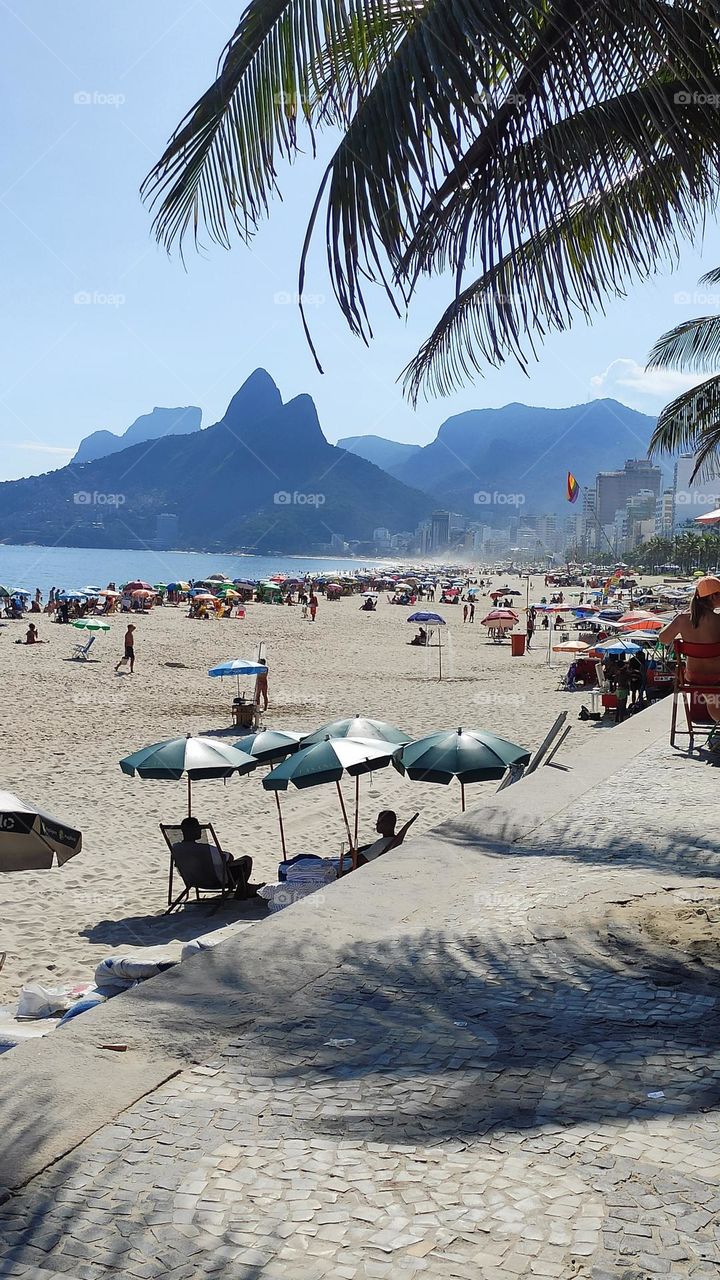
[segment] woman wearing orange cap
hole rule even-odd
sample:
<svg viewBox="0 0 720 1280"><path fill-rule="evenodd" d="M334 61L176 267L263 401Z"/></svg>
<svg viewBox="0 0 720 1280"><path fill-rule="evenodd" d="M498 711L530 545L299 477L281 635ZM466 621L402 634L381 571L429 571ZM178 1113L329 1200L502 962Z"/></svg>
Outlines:
<svg viewBox="0 0 720 1280"><path fill-rule="evenodd" d="M681 613L658 634L658 641L669 646L677 639L690 643L711 646L720 646L720 615L714 611L720 608L720 579L710 576L699 578L696 584L689 611ZM720 657L700 657L688 655L686 659L686 672L688 683L720 685ZM716 701L708 695L701 695L713 719L720 720L720 697Z"/></svg>

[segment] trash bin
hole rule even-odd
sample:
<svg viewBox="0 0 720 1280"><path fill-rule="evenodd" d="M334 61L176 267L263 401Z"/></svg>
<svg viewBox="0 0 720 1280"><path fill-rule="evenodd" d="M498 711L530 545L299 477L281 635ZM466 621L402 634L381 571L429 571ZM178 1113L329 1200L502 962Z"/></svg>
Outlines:
<svg viewBox="0 0 720 1280"><path fill-rule="evenodd" d="M526 638L524 634L520 633L513 633L511 636L511 652L512 656L522 656L525 654Z"/></svg>

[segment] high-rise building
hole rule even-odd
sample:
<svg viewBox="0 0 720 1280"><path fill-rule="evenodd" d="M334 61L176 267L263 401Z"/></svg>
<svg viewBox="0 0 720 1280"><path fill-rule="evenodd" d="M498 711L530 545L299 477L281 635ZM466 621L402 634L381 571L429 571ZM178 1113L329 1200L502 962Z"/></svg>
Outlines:
<svg viewBox="0 0 720 1280"><path fill-rule="evenodd" d="M625 512L629 499L642 492L650 490L658 499L662 485L662 470L647 459L626 460L623 470L600 472L596 478L596 511L598 523L602 527L614 526L617 512Z"/></svg>
<svg viewBox="0 0 720 1280"><path fill-rule="evenodd" d="M438 511L433 512L431 516L431 551L439 551L447 549L449 543L450 521L450 513L447 511Z"/></svg>

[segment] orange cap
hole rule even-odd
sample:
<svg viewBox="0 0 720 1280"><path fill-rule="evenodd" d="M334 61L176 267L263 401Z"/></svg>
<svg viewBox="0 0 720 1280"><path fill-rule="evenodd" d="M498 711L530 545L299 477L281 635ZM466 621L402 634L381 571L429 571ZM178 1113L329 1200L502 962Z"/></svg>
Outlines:
<svg viewBox="0 0 720 1280"><path fill-rule="evenodd" d="M716 593L720 593L720 579L712 576L704 576L697 580L695 588L697 595L704 598Z"/></svg>

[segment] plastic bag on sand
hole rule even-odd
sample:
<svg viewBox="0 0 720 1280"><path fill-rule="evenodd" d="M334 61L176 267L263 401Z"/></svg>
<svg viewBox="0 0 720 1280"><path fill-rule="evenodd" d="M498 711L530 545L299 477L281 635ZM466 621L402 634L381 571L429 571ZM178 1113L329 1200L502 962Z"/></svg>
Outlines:
<svg viewBox="0 0 720 1280"><path fill-rule="evenodd" d="M92 983L78 983L55 987L39 983L31 983L24 986L19 997L17 1012L17 1018L39 1019L66 1012L75 1002L85 996L92 987Z"/></svg>

